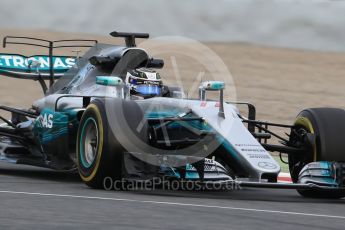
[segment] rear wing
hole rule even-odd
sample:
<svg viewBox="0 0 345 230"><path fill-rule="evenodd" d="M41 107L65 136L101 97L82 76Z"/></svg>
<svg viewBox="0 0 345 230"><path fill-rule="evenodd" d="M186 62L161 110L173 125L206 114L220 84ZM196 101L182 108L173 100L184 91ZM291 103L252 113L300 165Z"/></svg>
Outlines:
<svg viewBox="0 0 345 230"><path fill-rule="evenodd" d="M46 55L25 56L17 54L0 54L0 74L7 76L23 79L27 79L38 80L40 77L44 80L50 80L51 77L50 72L50 57ZM59 78L74 65L76 61L76 57L62 56L52 56L54 78Z"/></svg>
<svg viewBox="0 0 345 230"><path fill-rule="evenodd" d="M49 80L51 86L54 84L55 78L59 78L75 64L77 58L66 56L54 56L53 51L59 48L92 47L99 42L97 40L79 39L58 40L52 41L43 39L19 36L5 36L3 39L3 48L5 48L8 44L33 46L47 48L48 50L48 55L37 55L28 57L18 54L0 54L0 74L11 77L26 79L39 80L45 93L47 88L45 84L44 80Z"/></svg>

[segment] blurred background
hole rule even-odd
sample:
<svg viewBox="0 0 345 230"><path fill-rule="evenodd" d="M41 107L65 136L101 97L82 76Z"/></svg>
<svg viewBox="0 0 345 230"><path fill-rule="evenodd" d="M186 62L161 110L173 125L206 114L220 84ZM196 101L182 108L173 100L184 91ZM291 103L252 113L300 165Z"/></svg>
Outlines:
<svg viewBox="0 0 345 230"><path fill-rule="evenodd" d="M345 10L345 2L340 0L206 0L171 1L167 0L96 0L61 0L57 1L37 0L24 1L20 0L0 0L1 7L0 12L0 28L43 29L72 32L76 32L106 35L112 30L149 32L154 36L179 35L203 41L219 41L223 42L236 41L278 46L310 49L317 50L345 51L345 32L344 28L345 20L344 14Z"/></svg>

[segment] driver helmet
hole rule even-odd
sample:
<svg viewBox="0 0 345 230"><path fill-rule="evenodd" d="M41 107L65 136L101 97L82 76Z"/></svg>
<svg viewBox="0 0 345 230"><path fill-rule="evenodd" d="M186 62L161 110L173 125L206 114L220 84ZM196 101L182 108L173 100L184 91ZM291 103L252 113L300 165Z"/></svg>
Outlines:
<svg viewBox="0 0 345 230"><path fill-rule="evenodd" d="M163 83L159 73L154 70L145 68L139 68L137 69L129 70L126 75L126 77L125 81L130 91L130 94L136 96L147 98L162 95L163 87Z"/></svg>

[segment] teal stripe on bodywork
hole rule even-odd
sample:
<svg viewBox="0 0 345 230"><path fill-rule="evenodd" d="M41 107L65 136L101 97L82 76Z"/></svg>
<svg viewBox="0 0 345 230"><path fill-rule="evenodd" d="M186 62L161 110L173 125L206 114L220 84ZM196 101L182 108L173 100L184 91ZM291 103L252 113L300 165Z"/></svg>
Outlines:
<svg viewBox="0 0 345 230"><path fill-rule="evenodd" d="M238 154L236 149L223 137L219 134L217 134L216 137L217 140L232 157L237 160L241 160ZM146 114L146 118L159 118L176 117L181 113L180 109L179 111L164 111L156 112L158 111L147 113ZM214 132L216 131L207 123L198 121L187 121L189 122L184 122L186 123L192 127L203 131ZM181 126L180 122L172 122L167 126L170 128L177 128ZM183 117L185 118L191 117L194 115L191 113L185 116Z"/></svg>
<svg viewBox="0 0 345 230"><path fill-rule="evenodd" d="M34 133L40 142L40 143L44 145L49 143L63 136L68 135L68 128L69 120L67 115L63 113L57 112L53 110L49 109L43 109L39 117L35 120L34 127ZM47 121L45 125L44 120L48 118L49 116L53 116L52 117L51 123L52 122L51 128L47 126Z"/></svg>
<svg viewBox="0 0 345 230"><path fill-rule="evenodd" d="M237 151L226 139L219 134L217 132L216 139L221 147L222 145L229 155L236 161L241 162L240 156L239 155ZM189 121L183 123L187 123L190 127L197 129L201 131L214 132L216 132L209 124L205 122L195 121ZM181 115L181 111L176 112L170 111L162 111L158 112L154 112L148 113L146 115L147 118L156 118L177 117L180 113ZM186 174L186 178L191 179L199 179L199 176L197 172L188 172L187 170ZM170 122L168 126L166 127L171 128L178 128L181 126L181 122L176 121L178 122ZM171 170L168 174L177 178L180 178L180 174L175 170ZM193 117L192 113L189 114L185 116L184 117L184 118ZM160 124L159 123L155 126L159 126Z"/></svg>

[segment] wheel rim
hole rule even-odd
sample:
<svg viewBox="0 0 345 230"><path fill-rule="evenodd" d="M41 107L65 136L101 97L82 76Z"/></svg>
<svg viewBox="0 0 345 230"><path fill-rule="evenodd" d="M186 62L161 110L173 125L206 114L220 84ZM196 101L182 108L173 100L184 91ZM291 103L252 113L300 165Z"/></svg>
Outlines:
<svg viewBox="0 0 345 230"><path fill-rule="evenodd" d="M310 150L303 155L300 156L296 155L289 155L288 157L290 174L294 183L297 183L300 170L307 164L313 161L316 161L316 146L313 146ZM307 133L311 133L314 134L314 129L309 119L301 116L302 117L298 117L295 123L296 129L292 130L291 134L290 135L290 142L297 147L301 147L301 143L305 142L300 138L303 136ZM298 143L297 145L295 144Z"/></svg>
<svg viewBox="0 0 345 230"><path fill-rule="evenodd" d="M99 134L97 125L96 121L92 118L88 118L84 124L81 137L80 150L80 156L82 163L84 167L89 168L94 162L96 158L99 141Z"/></svg>

